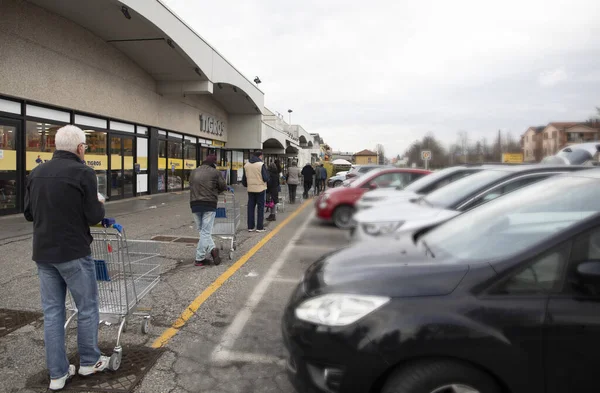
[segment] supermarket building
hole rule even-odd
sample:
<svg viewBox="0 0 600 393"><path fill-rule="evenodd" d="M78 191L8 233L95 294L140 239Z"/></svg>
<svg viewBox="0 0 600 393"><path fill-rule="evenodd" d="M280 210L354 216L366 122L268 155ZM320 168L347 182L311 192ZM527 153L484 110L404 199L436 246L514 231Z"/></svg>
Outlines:
<svg viewBox="0 0 600 393"><path fill-rule="evenodd" d="M55 130L66 124L76 124L86 131L88 148L86 155L87 164L96 170L100 189L110 200L186 189L190 172L209 154L217 154L219 168L230 184L241 180L241 169L250 152L257 149L286 158L314 159L315 141L306 131L286 125L274 127L273 113L264 108L264 94L159 0L0 0L0 215L22 212L24 188L27 173L53 156Z"/></svg>

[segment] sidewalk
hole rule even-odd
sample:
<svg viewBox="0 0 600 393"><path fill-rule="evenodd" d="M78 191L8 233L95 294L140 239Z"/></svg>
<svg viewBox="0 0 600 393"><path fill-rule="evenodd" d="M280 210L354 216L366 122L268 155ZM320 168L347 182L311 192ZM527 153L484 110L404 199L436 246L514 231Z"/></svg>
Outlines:
<svg viewBox="0 0 600 393"><path fill-rule="evenodd" d="M117 218L138 213L172 204L180 204L189 201L189 191L180 191L171 193L150 195L115 201L110 201L106 203L106 217ZM9 215L11 216L0 217L0 246L4 241L32 235L32 223L25 220L23 214ZM235 197L240 203L242 207L246 207L248 201L246 189L241 186L233 186L235 193ZM246 212L242 208L242 214L245 222Z"/></svg>

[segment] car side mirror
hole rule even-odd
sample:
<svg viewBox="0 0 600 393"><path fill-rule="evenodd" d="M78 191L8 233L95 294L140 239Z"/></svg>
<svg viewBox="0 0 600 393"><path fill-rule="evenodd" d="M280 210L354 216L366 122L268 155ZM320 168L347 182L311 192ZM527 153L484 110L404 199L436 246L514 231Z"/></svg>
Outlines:
<svg viewBox="0 0 600 393"><path fill-rule="evenodd" d="M581 263L577 266L577 275L583 284L600 285L600 261L589 261Z"/></svg>
<svg viewBox="0 0 600 393"><path fill-rule="evenodd" d="M369 189L372 190L377 189L378 187L376 183L371 182L370 184L369 182Z"/></svg>

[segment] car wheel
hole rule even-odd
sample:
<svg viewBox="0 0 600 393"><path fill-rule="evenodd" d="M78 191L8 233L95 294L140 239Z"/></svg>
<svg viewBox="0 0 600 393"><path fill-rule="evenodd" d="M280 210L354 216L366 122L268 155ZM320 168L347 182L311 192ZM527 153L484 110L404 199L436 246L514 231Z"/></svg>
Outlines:
<svg viewBox="0 0 600 393"><path fill-rule="evenodd" d="M336 181L333 184L333 188L336 188L341 186L342 185L342 181L338 181L340 180Z"/></svg>
<svg viewBox="0 0 600 393"><path fill-rule="evenodd" d="M333 221L336 226L341 229L348 229L350 226L350 224L354 210L351 206L340 206L335 209L333 216Z"/></svg>
<svg viewBox="0 0 600 393"><path fill-rule="evenodd" d="M441 361L418 362L398 370L391 375L386 382L381 392L384 393L500 393L501 390L498 385L490 375L473 367L454 361Z"/></svg>

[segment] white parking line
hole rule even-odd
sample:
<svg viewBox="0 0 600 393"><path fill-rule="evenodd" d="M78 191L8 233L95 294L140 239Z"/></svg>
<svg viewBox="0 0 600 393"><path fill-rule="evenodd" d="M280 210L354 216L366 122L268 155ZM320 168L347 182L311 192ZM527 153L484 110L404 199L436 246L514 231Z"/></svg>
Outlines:
<svg viewBox="0 0 600 393"><path fill-rule="evenodd" d="M265 294L270 284L276 277L278 272L285 263L289 254L295 246L296 243L312 220L312 215L309 215L289 242L277 259L271 266L263 278L257 285L246 303L236 316L223 335L221 340L212 353L211 358L212 362L219 363L228 362L232 361L232 354L237 353L232 350L237 339L240 335L251 316L254 310ZM250 354L258 358L265 355L256 355Z"/></svg>
<svg viewBox="0 0 600 393"><path fill-rule="evenodd" d="M220 363L241 362L252 363L275 364L283 367L287 364L285 360L272 355L260 354L246 352L242 352L226 350L219 351L218 362Z"/></svg>
<svg viewBox="0 0 600 393"><path fill-rule="evenodd" d="M287 278L277 277L273 279L273 282L282 283L287 283L298 284L301 280L301 278L291 279L293 278Z"/></svg>

